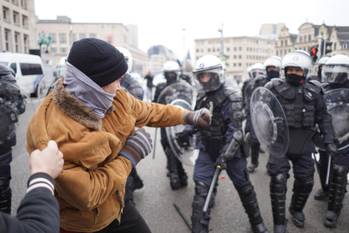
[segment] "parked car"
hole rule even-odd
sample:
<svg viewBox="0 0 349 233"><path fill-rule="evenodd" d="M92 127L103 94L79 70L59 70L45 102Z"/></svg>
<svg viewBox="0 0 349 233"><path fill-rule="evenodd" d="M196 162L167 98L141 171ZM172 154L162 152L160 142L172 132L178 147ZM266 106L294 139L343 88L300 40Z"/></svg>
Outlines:
<svg viewBox="0 0 349 233"><path fill-rule="evenodd" d="M44 77L44 71L42 61L40 57L36 55L23 54L15 53L0 53L0 63L5 65L9 67L14 71L17 82L23 93L24 94L30 96L38 96L38 88L41 81Z"/></svg>

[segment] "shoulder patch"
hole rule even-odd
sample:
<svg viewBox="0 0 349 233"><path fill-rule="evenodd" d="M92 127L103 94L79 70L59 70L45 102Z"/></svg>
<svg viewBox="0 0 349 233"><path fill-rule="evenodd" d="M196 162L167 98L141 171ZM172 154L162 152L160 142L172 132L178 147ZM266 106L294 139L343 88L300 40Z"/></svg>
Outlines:
<svg viewBox="0 0 349 233"><path fill-rule="evenodd" d="M321 83L315 80L308 80L310 81L306 82L305 87L307 90L317 93L321 93L322 91Z"/></svg>

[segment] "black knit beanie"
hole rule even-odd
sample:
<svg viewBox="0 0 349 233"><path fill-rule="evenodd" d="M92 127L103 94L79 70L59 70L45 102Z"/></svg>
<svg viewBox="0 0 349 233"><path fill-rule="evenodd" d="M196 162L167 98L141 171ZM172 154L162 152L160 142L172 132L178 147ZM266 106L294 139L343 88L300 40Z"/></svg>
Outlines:
<svg viewBox="0 0 349 233"><path fill-rule="evenodd" d="M93 38L86 38L77 41L73 43L72 47L68 56L68 62L86 75L101 87L105 86L122 77L126 73L128 66L124 57L115 47L105 41Z"/></svg>

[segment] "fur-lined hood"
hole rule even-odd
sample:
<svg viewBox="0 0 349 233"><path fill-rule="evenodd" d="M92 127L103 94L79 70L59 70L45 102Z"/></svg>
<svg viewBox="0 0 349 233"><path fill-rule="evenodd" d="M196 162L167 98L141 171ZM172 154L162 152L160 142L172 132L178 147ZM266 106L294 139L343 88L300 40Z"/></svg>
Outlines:
<svg viewBox="0 0 349 233"><path fill-rule="evenodd" d="M78 122L82 124L91 129L100 130L102 127L102 120L90 109L86 106L79 100L64 89L63 81L62 79L57 82L52 94L53 96L53 101L58 105L63 112Z"/></svg>

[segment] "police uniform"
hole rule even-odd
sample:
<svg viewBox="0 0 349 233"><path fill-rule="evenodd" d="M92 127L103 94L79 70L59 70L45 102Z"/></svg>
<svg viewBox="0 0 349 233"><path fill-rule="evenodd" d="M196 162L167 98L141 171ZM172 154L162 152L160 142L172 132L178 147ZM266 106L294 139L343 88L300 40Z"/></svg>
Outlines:
<svg viewBox="0 0 349 233"><path fill-rule="evenodd" d="M126 73L122 79L120 81L120 85L124 88L133 96L140 100L143 100L144 96L144 90L137 80L128 73ZM136 168L134 167L131 172L128 178L126 183L125 198L125 202L129 201L133 202L133 192L137 189L142 189L144 185L142 180L138 174Z"/></svg>
<svg viewBox="0 0 349 233"><path fill-rule="evenodd" d="M336 221L340 213L343 206L343 201L346 191L347 179L347 175L349 171L349 148L345 149L335 153L332 158L331 177L328 189L328 211L326 216L325 225L326 226L331 228L336 226ZM345 83L341 84L337 84L333 83L324 85L324 89L325 93L329 91L341 88L349 89L349 79ZM337 216L332 216L334 212ZM342 101L347 102L347 99ZM326 219L329 218L329 221Z"/></svg>
<svg viewBox="0 0 349 233"><path fill-rule="evenodd" d="M167 136L166 137L166 132L165 128L160 128L161 143L164 151L167 158L167 165L168 175L170 179L170 184L171 188L175 190L180 188L183 187L187 186L187 176L185 171L181 162L174 154L170 147ZM181 82L180 80L172 80L174 81L169 81L165 83L161 83L158 85L156 87L154 98L154 102L162 104L166 104L164 101L164 99L160 99L162 91L167 87L173 84L175 84Z"/></svg>
<svg viewBox="0 0 349 233"><path fill-rule="evenodd" d="M25 105L23 96L21 95L19 87L17 86L13 75L7 67L0 65L0 123L1 121L0 134L0 211L7 213L11 213L11 200L12 194L10 186L11 173L10 164L12 160L12 146L16 145L15 123L18 121L17 116L25 111Z"/></svg>
<svg viewBox="0 0 349 233"><path fill-rule="evenodd" d="M287 153L284 157L276 156L271 155L268 164L268 172L271 177L270 191L274 221L274 225L286 225L285 211L285 207L288 173L290 169L289 160L293 165L294 181L292 201L291 200L290 211L293 215L298 214L296 219L305 220L302 212L314 183L314 162L312 158L312 154L315 150L312 139L315 132L315 125L317 124L323 136L324 143L329 144L333 143L333 130L331 121L331 117L327 112L320 83L316 81L306 81L303 85L295 86L282 79L272 79L265 87L271 90L275 95L283 107L287 119L289 130L290 142Z"/></svg>
<svg viewBox="0 0 349 233"><path fill-rule="evenodd" d="M234 133L242 133L242 122L243 118L242 107L242 99L240 94L222 85L220 88L212 92L204 93L200 93L196 105L196 109L204 108L211 109L212 113L211 126L206 129L200 129L197 134L197 146L200 151L196 161L194 170L195 194L193 201L192 227L194 233L208 232L208 226L210 218L210 210L206 214L202 211L215 170L215 164L219 156L224 152L221 148L226 148L229 143L233 138ZM228 160L226 170L229 177L232 181L235 187L238 192L243 205L252 225L253 232L266 232L257 202L256 194L248 176L246 169L246 158L241 149L239 149L231 160Z"/></svg>

